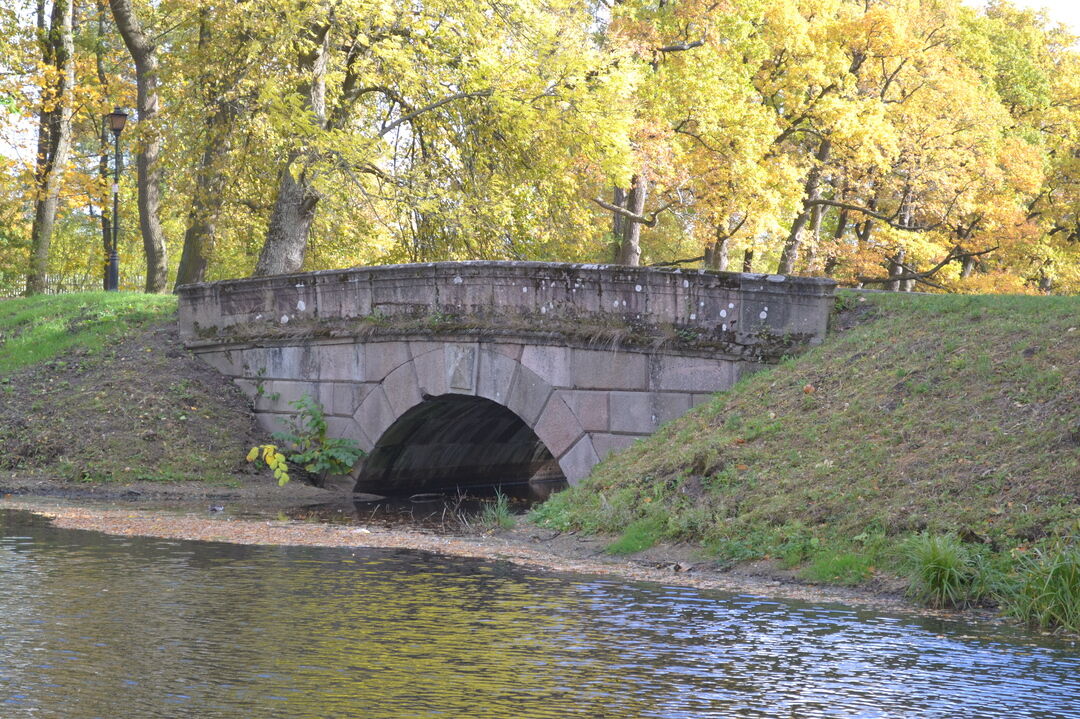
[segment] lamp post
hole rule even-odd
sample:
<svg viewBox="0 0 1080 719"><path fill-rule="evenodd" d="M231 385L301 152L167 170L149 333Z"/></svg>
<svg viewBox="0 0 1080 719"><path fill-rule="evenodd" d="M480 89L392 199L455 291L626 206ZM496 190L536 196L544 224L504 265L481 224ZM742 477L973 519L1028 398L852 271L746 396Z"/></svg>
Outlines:
<svg viewBox="0 0 1080 719"><path fill-rule="evenodd" d="M114 136L114 181L112 187L113 206L112 229L112 240L106 267L104 286L106 291L118 291L119 264L118 255L119 209L119 183L121 158L119 144L119 137L125 126L128 115L121 108L117 108L105 116L108 126Z"/></svg>

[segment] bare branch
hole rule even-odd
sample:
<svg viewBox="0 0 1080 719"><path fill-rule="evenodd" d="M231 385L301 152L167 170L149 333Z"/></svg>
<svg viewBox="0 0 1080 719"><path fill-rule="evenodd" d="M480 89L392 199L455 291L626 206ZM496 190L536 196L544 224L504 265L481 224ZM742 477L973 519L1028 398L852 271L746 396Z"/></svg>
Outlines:
<svg viewBox="0 0 1080 719"><path fill-rule="evenodd" d="M702 261L705 259L704 255L698 257L681 259L669 261L653 263L646 266L651 267L670 267Z"/></svg>
<svg viewBox="0 0 1080 719"><path fill-rule="evenodd" d="M697 41L675 44L656 48L656 52L666 53L687 51L705 45L705 40L697 40Z"/></svg>
<svg viewBox="0 0 1080 719"><path fill-rule="evenodd" d="M461 99L479 97L487 97L493 94L493 89L480 90L482 91L457 93L418 109L399 118L390 124L383 127L380 131L380 136L385 136L400 126L412 120L421 115L451 102Z"/></svg>
<svg viewBox="0 0 1080 719"><path fill-rule="evenodd" d="M861 276L857 278L858 282L865 284L881 284L911 280L941 289L946 289L942 286L928 279L951 262L984 255L999 249L999 245L984 250L968 252L959 251L955 247L947 253L945 257L929 270L919 271L904 263L900 262L894 263L904 271L897 275L892 275L885 277L867 277Z"/></svg>
<svg viewBox="0 0 1080 719"><path fill-rule="evenodd" d="M633 222L644 225L648 227L654 227L660 214L672 207L675 203L673 200L668 202L652 213L650 217L638 214L624 208L607 202L600 198L593 197L592 200L601 207L606 210L613 212L629 219Z"/></svg>

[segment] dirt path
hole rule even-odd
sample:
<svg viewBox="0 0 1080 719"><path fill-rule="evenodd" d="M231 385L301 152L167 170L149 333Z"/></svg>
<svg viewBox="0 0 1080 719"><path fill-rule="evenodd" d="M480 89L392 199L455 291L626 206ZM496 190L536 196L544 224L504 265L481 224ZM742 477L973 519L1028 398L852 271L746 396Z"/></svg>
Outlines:
<svg viewBox="0 0 1080 719"><path fill-rule="evenodd" d="M984 620L993 618L985 613L936 612L918 608L898 594L895 586L886 580L861 588L841 588L805 584L791 574L762 563L721 570L709 562L695 561L690 549L678 547L657 547L632 559L612 557L603 553L604 540L555 533L526 524L512 530L464 536L398 527L332 525L298 521L241 519L205 509L151 509L139 506L99 507L33 497L7 495L0 502L0 508L27 510L51 519L56 526L118 535L266 545L411 549L445 555L505 561L522 566L552 571L617 577L629 581L640 581L816 603L834 603L912 615Z"/></svg>

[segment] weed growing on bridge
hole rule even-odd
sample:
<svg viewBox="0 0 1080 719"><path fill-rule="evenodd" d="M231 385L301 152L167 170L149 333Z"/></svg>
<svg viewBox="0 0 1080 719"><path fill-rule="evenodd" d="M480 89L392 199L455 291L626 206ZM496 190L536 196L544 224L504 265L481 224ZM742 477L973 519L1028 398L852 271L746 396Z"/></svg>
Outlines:
<svg viewBox="0 0 1080 719"><path fill-rule="evenodd" d="M318 401L306 394L289 404L298 411L294 417L284 421L287 428L272 435L274 439L285 444L286 450L281 453L275 444L252 448L247 457L248 461L255 461L260 457L272 471L281 486L291 480L282 457L312 475L317 486L322 486L328 476L348 473L365 452L350 438L330 437L323 407Z"/></svg>

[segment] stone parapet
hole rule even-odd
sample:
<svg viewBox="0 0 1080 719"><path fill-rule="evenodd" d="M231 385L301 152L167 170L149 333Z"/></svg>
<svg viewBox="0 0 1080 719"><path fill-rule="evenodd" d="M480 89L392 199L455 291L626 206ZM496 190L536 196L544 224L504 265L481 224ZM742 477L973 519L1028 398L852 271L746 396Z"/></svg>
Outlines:
<svg viewBox="0 0 1080 719"><path fill-rule="evenodd" d="M230 335L259 336L310 331L313 325L332 324L340 335L350 323L388 326L422 317L467 319L469 323L489 329L501 328L561 331L569 326L621 326L646 330L662 326L683 336L746 345L760 344L763 337L786 337L796 344L816 344L824 338L835 285L832 280L774 275L560 263L472 261L366 267L180 286L180 330L188 342L224 340Z"/></svg>

